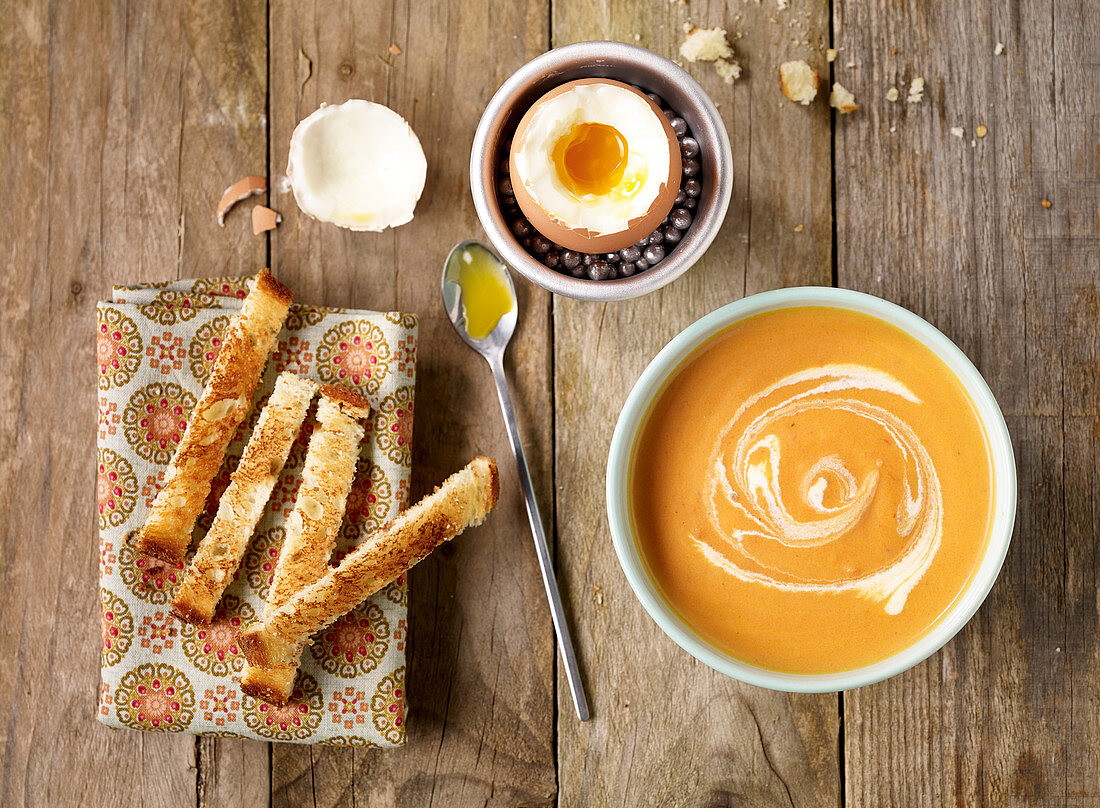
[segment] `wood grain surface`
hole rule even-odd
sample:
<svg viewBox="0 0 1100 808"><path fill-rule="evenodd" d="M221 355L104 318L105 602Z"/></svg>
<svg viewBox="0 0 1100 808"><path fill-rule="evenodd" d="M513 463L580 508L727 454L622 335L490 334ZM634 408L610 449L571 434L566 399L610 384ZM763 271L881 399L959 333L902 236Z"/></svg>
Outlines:
<svg viewBox="0 0 1100 808"><path fill-rule="evenodd" d="M8 195L0 210L0 792L0 806L653 806L1100 806L1100 527L1100 111L1095 49L1100 33L1098 0L996 0L988 4L830 0L671 2L664 0L387 0L67 3L56 0L0 0L0 174ZM303 302L417 312L420 325L412 497L418 497L477 452L496 455L504 472L500 511L483 527L437 553L410 575L409 740L403 751L363 751L109 730L93 720L99 688L94 496L94 306L115 284L254 271L267 263ZM1001 577L983 608L953 642L908 673L844 695L793 696L740 685L693 661L658 630L632 595L612 551L603 502L604 465L616 416L637 376L660 346L697 317L744 294L795 284L836 284L877 294L927 317L974 359L1003 407L1015 445L1020 491L1016 534ZM520 494L487 369L452 332L438 300L441 262L454 242L482 235L469 194L466 168L475 125L492 92L519 66L548 47L596 37L635 42L674 59L685 22L728 29L745 74L730 87L707 65L688 66L718 104L733 142L735 191L720 237L697 267L664 290L632 302L602 305L555 298L523 281L516 284L522 315L507 365L544 515L556 538L558 572L595 716L576 723L558 661ZM291 129L320 104L354 97L383 101L411 121L428 154L429 178L413 224L381 235L346 233L303 217L282 182ZM854 92L862 109L848 117L790 103L778 92L777 65L801 57ZM211 210L227 183L245 174L267 174L283 223L270 237L252 237L243 208L218 229ZM926 78L924 101L904 102L910 79ZM830 66L823 49L841 48Z"/></svg>

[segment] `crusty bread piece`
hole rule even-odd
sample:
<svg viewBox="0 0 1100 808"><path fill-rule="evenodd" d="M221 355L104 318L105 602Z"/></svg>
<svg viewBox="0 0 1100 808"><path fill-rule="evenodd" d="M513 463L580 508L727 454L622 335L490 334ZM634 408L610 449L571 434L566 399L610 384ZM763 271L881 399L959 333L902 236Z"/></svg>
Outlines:
<svg viewBox="0 0 1100 808"><path fill-rule="evenodd" d="M337 568L331 569L319 580L298 592L278 609L265 610L263 621L252 625L238 635L240 647L250 664L268 667L297 660L309 636L323 629L421 560L440 544L460 534L466 527L479 524L496 505L499 495L499 482L495 463L491 458L477 457L469 465L446 480L435 492L409 508L368 537L346 557Z"/></svg>
<svg viewBox="0 0 1100 808"><path fill-rule="evenodd" d="M787 61L780 65L779 71L782 91L787 98L803 105L809 105L817 95L819 78L817 72L804 60Z"/></svg>
<svg viewBox="0 0 1100 808"><path fill-rule="evenodd" d="M150 556L178 568L183 566L184 554L190 543L193 527L205 504L212 480L223 462L225 450L250 408L253 394L291 303L291 293L264 268L256 277L239 313L226 330L223 345L214 363L209 380L191 415L188 426L166 472L164 485L158 493L136 543L137 556Z"/></svg>
<svg viewBox="0 0 1100 808"><path fill-rule="evenodd" d="M848 114L858 110L859 108L854 99L854 95L839 83L833 83L832 90L829 99L830 106L837 109L841 114Z"/></svg>
<svg viewBox="0 0 1100 808"><path fill-rule="evenodd" d="M289 454L318 386L315 382L289 371L279 376L221 500L212 526L200 543L174 598L172 612L186 622L208 624L225 589L232 580Z"/></svg>
<svg viewBox="0 0 1100 808"><path fill-rule="evenodd" d="M286 523L285 536L264 611L265 616L279 608L301 590L321 578L329 568L328 564L343 517L355 473L360 445L366 431L358 421L369 414L369 404L357 393L343 386L327 385L322 388L317 413L318 427L311 436L295 506ZM283 705L291 695L298 666L298 654L279 663L246 665L240 681L243 692L272 703Z"/></svg>

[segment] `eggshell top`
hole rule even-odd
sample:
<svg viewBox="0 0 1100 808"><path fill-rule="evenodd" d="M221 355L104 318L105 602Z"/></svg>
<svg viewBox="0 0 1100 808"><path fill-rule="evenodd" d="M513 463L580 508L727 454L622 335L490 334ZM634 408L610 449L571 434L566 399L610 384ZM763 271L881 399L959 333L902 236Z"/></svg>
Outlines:
<svg viewBox="0 0 1100 808"><path fill-rule="evenodd" d="M584 252L610 252L628 247L653 232L672 208L681 178L681 158L677 139L665 115L647 96L627 84L609 79L581 79L561 85L540 98L525 114L518 124L509 155L510 177L517 202L532 226L548 239L564 247ZM555 156L555 147L581 124L602 124L614 128L626 143L626 167L621 181L604 194L577 193L564 183Z"/></svg>
<svg viewBox="0 0 1100 808"><path fill-rule="evenodd" d="M292 136L287 171L298 206L308 215L352 230L379 231L409 222L425 185L426 160L418 139L402 116L385 106L364 100L353 99L339 105L321 107L298 124Z"/></svg>

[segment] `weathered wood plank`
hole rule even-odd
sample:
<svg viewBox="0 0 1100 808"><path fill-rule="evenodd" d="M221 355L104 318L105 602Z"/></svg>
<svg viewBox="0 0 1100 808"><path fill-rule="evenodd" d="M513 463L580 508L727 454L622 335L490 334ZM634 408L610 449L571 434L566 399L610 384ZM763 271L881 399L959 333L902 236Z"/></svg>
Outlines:
<svg viewBox="0 0 1100 808"><path fill-rule="evenodd" d="M273 267L304 301L417 313L421 317L412 493L414 500L479 451L497 457L502 473L502 501L486 525L435 554L410 575L409 742L402 752L367 752L277 745L274 749L273 804L298 805L303 797L321 806L349 804L387 806L548 804L554 796L552 635L517 481L487 368L453 333L438 297L443 260L454 242L481 235L468 191L468 153L480 111L504 78L547 45L546 5L478 2L388 3L274 4L271 13L271 161L274 176L283 173L292 127L321 103L360 97L388 104L409 120L424 145L429 167L425 192L412 223L386 234L348 233L301 216L290 193L275 194L274 205L285 217L273 240ZM517 294L523 314L508 363L533 470L547 516L551 513L551 457L549 300L546 294L522 285ZM400 56L389 53L391 43L402 48Z"/></svg>
<svg viewBox="0 0 1100 808"><path fill-rule="evenodd" d="M9 198L0 215L3 362L0 473L6 496L0 530L0 649L0 692L3 696L0 802L5 805L178 805L196 802L195 738L111 731L94 722L99 680L98 591L93 486L95 388L92 329L95 300L109 295L110 285L251 267L264 260L266 246L245 230L218 232L211 213L229 172L240 169L251 152L264 162L265 24L261 4L223 7L216 3L191 3L188 8L81 4L5 3L0 11L3 65L0 169ZM266 784L267 764L250 776ZM217 117L231 105L232 123ZM252 75L238 75L242 63Z"/></svg>
<svg viewBox="0 0 1100 808"><path fill-rule="evenodd" d="M716 3L695 12L692 22L745 33L735 43L746 72L740 83L727 87L706 64L690 68L719 105L734 143L735 191L724 229L703 260L673 285L636 301L606 305L555 299L556 470L559 572L577 639L595 718L584 726L575 721L564 684L559 684L559 750L560 805L569 806L829 805L839 802L837 697L792 696L741 685L694 661L662 634L635 599L619 567L609 538L604 505L604 468L615 420L628 392L650 358L678 331L705 313L749 293L786 285L831 282L830 150L828 112L821 104L808 109L788 102L778 90L778 64L790 58L808 58L825 72L820 44L828 31L825 6L782 12L756 4ZM676 3L560 1L553 4L555 46L586 39L613 38L640 44L675 58L689 8ZM811 48L789 41L804 30L816 47Z"/></svg>
<svg viewBox="0 0 1100 808"><path fill-rule="evenodd" d="M836 121L839 283L899 301L939 326L974 359L1000 401L1013 435L1020 475L1017 529L1003 574L978 616L942 651L906 675L844 697L847 805L1100 805L1100 740L1095 707L1100 680L1096 587L1098 525L1095 500L1098 422L1096 315L1100 262L1096 84L1089 78L1100 21L1094 3L1033 2L982 6L946 3L834 4L836 34L843 51L837 72L864 106L858 114ZM885 89L923 74L929 86L923 104L886 103ZM963 140L949 134L956 125L966 130ZM978 124L988 128L985 139L974 136Z"/></svg>

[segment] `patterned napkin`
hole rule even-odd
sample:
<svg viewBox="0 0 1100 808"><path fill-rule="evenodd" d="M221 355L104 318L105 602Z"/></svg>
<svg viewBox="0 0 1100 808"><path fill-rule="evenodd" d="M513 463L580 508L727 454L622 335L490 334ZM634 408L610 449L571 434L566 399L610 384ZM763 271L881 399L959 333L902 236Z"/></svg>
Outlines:
<svg viewBox="0 0 1100 808"><path fill-rule="evenodd" d="M238 679L244 663L234 633L261 614L283 537L283 524L293 507L314 416L308 416L239 571L209 628L183 624L168 612L181 572L135 556L130 537L144 520L218 352L223 332L246 292L245 278L213 278L114 289L114 300L97 306L98 415L97 479L102 627L102 684L97 718L111 727L364 747L399 747L405 740L405 654L407 591L404 575L318 636L304 654L294 696L286 707L273 707L240 692ZM197 531L205 532L277 375L288 368L319 381L353 386L373 403L363 448L334 559L408 504L417 327L415 315L312 307L293 304L250 413L227 451L227 461L216 479Z"/></svg>

